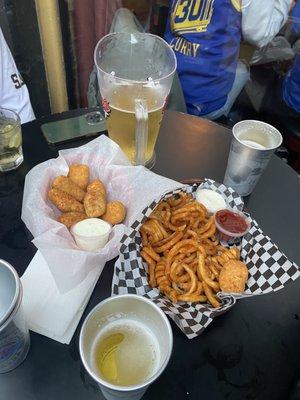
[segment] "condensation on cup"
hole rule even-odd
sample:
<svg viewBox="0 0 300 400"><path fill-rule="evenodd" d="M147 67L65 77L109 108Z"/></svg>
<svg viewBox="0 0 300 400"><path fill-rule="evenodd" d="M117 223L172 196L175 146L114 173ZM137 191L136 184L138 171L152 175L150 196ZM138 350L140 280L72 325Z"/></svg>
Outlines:
<svg viewBox="0 0 300 400"><path fill-rule="evenodd" d="M247 120L237 123L233 128L233 136L226 170L224 180L224 184L232 188L242 196L246 196L252 193L261 175L265 169L275 149L281 145L282 141L282 137L279 131L271 125L260 121L252 120Z"/></svg>

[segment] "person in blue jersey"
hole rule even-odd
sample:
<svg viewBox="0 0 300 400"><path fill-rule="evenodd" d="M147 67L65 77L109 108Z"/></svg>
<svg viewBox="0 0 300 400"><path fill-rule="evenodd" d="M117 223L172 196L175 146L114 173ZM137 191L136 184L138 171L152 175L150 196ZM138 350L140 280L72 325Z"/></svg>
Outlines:
<svg viewBox="0 0 300 400"><path fill-rule="evenodd" d="M178 64L178 73L184 94L188 112L198 116L203 116L210 119L216 119L223 115L227 115L237 97L249 78L249 73L246 65L239 61L239 51L242 38L249 43L261 47L267 45L275 36L286 21L293 0L269 0L262 5L261 0L172 0L165 34L165 38L175 52Z"/></svg>
<svg viewBox="0 0 300 400"><path fill-rule="evenodd" d="M300 54L298 53L295 57L293 64L291 68L283 80L282 85L282 96L285 103L290 109L289 116L298 117L299 119L300 113ZM292 24L292 28L295 33L300 37L300 4L299 0L298 0L291 14Z"/></svg>

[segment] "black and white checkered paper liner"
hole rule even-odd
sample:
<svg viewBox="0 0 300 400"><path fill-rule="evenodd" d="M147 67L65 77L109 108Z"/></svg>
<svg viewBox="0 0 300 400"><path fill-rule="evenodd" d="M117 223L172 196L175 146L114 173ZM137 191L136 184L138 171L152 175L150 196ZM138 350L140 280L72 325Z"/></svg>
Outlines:
<svg viewBox="0 0 300 400"><path fill-rule="evenodd" d="M245 292L241 295L237 296L230 294L219 293L218 296L222 304L218 309L212 308L209 304L173 303L156 289L149 286L147 275L147 265L142 259L140 253L141 239L139 231L141 225L152 212L161 199L169 197L184 190L189 193L194 193L198 187L212 189L220 193L226 200L229 206L235 209L243 210L244 202L239 195L230 188L211 180L207 179L199 185L188 186L168 193L153 202L145 209L141 213L121 240L120 254L119 258L115 264L112 285L112 294L135 294L144 296L150 299L160 307L178 326L186 335L190 339L200 335L213 320L213 318L224 313L232 308L236 302L236 299L273 292L283 288L288 283L297 279L300 275L299 268L295 263L289 261L268 236L265 236L255 220L250 217L251 229L237 245L241 248L241 256L249 270L249 277Z"/></svg>

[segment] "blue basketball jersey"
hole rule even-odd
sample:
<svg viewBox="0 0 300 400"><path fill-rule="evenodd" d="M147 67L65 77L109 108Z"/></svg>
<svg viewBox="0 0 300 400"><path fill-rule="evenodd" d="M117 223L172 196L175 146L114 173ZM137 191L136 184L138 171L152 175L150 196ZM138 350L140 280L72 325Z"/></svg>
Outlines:
<svg viewBox="0 0 300 400"><path fill-rule="evenodd" d="M286 76L283 81L283 98L286 104L291 108L300 114L300 54L296 55L296 56L292 67Z"/></svg>
<svg viewBox="0 0 300 400"><path fill-rule="evenodd" d="M292 22L292 27L293 31L299 35L300 33L300 4L298 0L297 2L293 8L291 13L290 18Z"/></svg>
<svg viewBox="0 0 300 400"><path fill-rule="evenodd" d="M241 36L241 0L173 0L166 28L165 39L172 47L176 54L178 65L177 69L186 101L188 113L198 115L205 115L222 107L225 103L234 81L238 59Z"/></svg>
<svg viewBox="0 0 300 400"><path fill-rule="evenodd" d="M286 104L291 108L300 114L300 54L296 54L293 65L289 72L287 74L283 81L283 98ZM300 35L300 2L298 1L295 6L293 10L291 15L292 19L292 28L296 34Z"/></svg>

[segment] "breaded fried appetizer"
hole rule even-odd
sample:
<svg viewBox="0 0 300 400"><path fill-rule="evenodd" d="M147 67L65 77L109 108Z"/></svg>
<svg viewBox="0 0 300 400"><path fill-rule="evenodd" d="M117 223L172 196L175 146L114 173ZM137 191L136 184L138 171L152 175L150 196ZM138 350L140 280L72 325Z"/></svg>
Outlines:
<svg viewBox="0 0 300 400"><path fill-rule="evenodd" d="M82 189L85 190L88 184L89 180L89 166L84 164L71 164L69 168L69 170L68 177L78 186Z"/></svg>
<svg viewBox="0 0 300 400"><path fill-rule="evenodd" d="M76 212L84 212L84 208L83 204L78 201L73 197L69 194L61 190L56 188L52 188L48 193L48 197L50 200L60 211L65 212L75 211Z"/></svg>
<svg viewBox="0 0 300 400"><path fill-rule="evenodd" d="M65 176L57 176L54 180L51 187L56 188L62 190L67 193L74 197L77 200L81 202L83 201L86 192L77 185L69 178Z"/></svg>
<svg viewBox="0 0 300 400"><path fill-rule="evenodd" d="M220 272L219 278L219 282L220 288L223 292L234 293L241 293L245 291L245 285L248 279L248 270L247 266L243 262L236 260L228 260L224 265Z"/></svg>
<svg viewBox="0 0 300 400"><path fill-rule="evenodd" d="M90 183L87 187L87 193L95 195L100 195L106 198L106 190L104 184L98 179L96 179Z"/></svg>
<svg viewBox="0 0 300 400"><path fill-rule="evenodd" d="M106 209L106 201L104 196L100 195L92 195L94 194L87 193L84 198L84 208L86 213L88 217L93 218L99 217L103 215L105 213Z"/></svg>
<svg viewBox="0 0 300 400"><path fill-rule="evenodd" d="M113 202L108 202L106 206L106 210L105 214L102 215L101 218L102 219L109 223L113 225L121 223L125 218L126 216L126 209L124 205L121 202L117 201L111 201Z"/></svg>
<svg viewBox="0 0 300 400"><path fill-rule="evenodd" d="M65 225L68 229L70 228L76 223L83 220L88 218L86 214L81 212L67 212L62 214L58 217L58 221Z"/></svg>

